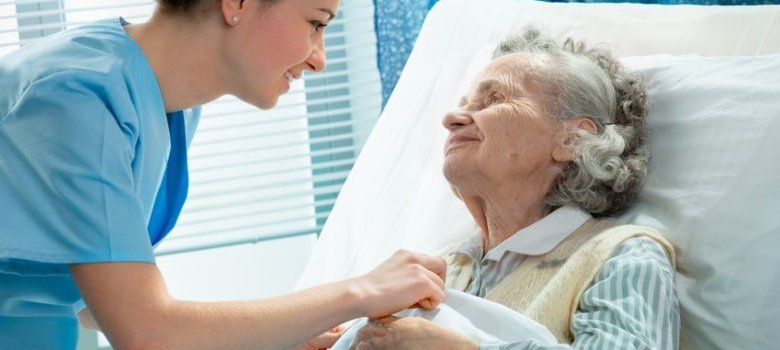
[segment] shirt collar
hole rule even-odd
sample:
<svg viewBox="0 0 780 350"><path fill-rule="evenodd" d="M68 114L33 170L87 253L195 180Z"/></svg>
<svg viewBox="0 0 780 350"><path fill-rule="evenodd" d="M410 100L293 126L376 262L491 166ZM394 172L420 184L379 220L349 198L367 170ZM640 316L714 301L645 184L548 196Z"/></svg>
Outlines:
<svg viewBox="0 0 780 350"><path fill-rule="evenodd" d="M577 207L564 205L531 225L520 230L492 249L481 260L481 255L483 244L482 234L479 230L468 239L455 251L470 256L477 261L487 259L497 261L508 251L525 255L541 255L550 251L579 227L592 217L589 213Z"/></svg>
<svg viewBox="0 0 780 350"><path fill-rule="evenodd" d="M468 256L474 261L479 261L482 259L483 241L481 231L480 229L476 229L458 248L454 250L454 254L463 254Z"/></svg>

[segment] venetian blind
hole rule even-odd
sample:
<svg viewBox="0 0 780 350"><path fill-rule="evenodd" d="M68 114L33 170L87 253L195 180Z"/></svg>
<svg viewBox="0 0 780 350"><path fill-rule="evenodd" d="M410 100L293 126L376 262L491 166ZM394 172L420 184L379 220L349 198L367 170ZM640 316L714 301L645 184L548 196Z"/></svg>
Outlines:
<svg viewBox="0 0 780 350"><path fill-rule="evenodd" d="M277 107L269 111L261 111L233 97L223 97L203 107L203 116L189 152L190 178L189 197L175 229L156 251L159 256L301 235L318 234L354 161L380 112L381 100L379 76L376 67L375 35L373 29L373 4L371 0L344 0L337 17L326 30L327 70L318 74L305 74L303 79L294 83L290 91L280 99ZM0 56L47 35L99 19L121 16L130 22L144 21L151 15L155 4L150 0L0 0Z"/></svg>

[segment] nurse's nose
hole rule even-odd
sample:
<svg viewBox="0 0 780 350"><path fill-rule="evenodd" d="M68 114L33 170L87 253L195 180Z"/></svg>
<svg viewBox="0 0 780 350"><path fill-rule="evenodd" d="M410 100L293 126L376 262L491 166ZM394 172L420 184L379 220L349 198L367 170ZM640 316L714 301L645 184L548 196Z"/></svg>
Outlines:
<svg viewBox="0 0 780 350"><path fill-rule="evenodd" d="M305 61L306 69L316 72L321 72L326 68L327 62L325 50L324 38L325 37L321 35L315 45L313 50L310 55Z"/></svg>

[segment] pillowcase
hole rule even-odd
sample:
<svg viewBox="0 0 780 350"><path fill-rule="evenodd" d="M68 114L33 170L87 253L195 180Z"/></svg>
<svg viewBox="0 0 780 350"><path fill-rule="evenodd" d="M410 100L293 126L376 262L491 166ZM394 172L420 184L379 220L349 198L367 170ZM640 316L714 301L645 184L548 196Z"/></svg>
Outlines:
<svg viewBox="0 0 780 350"><path fill-rule="evenodd" d="M625 58L624 64L645 76L651 103L648 125L650 132L651 160L649 177L637 204L620 220L657 227L673 243L677 252L677 288L682 314L681 344L689 349L768 349L776 346L776 333L780 328L780 304L776 301L780 286L780 204L780 60L780 55L746 57L661 56Z"/></svg>

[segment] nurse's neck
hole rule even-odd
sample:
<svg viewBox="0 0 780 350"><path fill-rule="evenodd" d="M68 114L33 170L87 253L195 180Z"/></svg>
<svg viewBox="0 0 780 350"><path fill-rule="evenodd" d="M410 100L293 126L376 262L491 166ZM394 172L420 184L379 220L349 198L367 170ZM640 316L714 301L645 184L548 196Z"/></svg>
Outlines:
<svg viewBox="0 0 780 350"><path fill-rule="evenodd" d="M211 23L209 19L195 20L169 15L156 11L148 22L124 26L126 31L142 50L151 66L160 88L166 112L173 112L204 104L226 94L227 90L220 78L218 57L219 30L214 30L221 24Z"/></svg>

